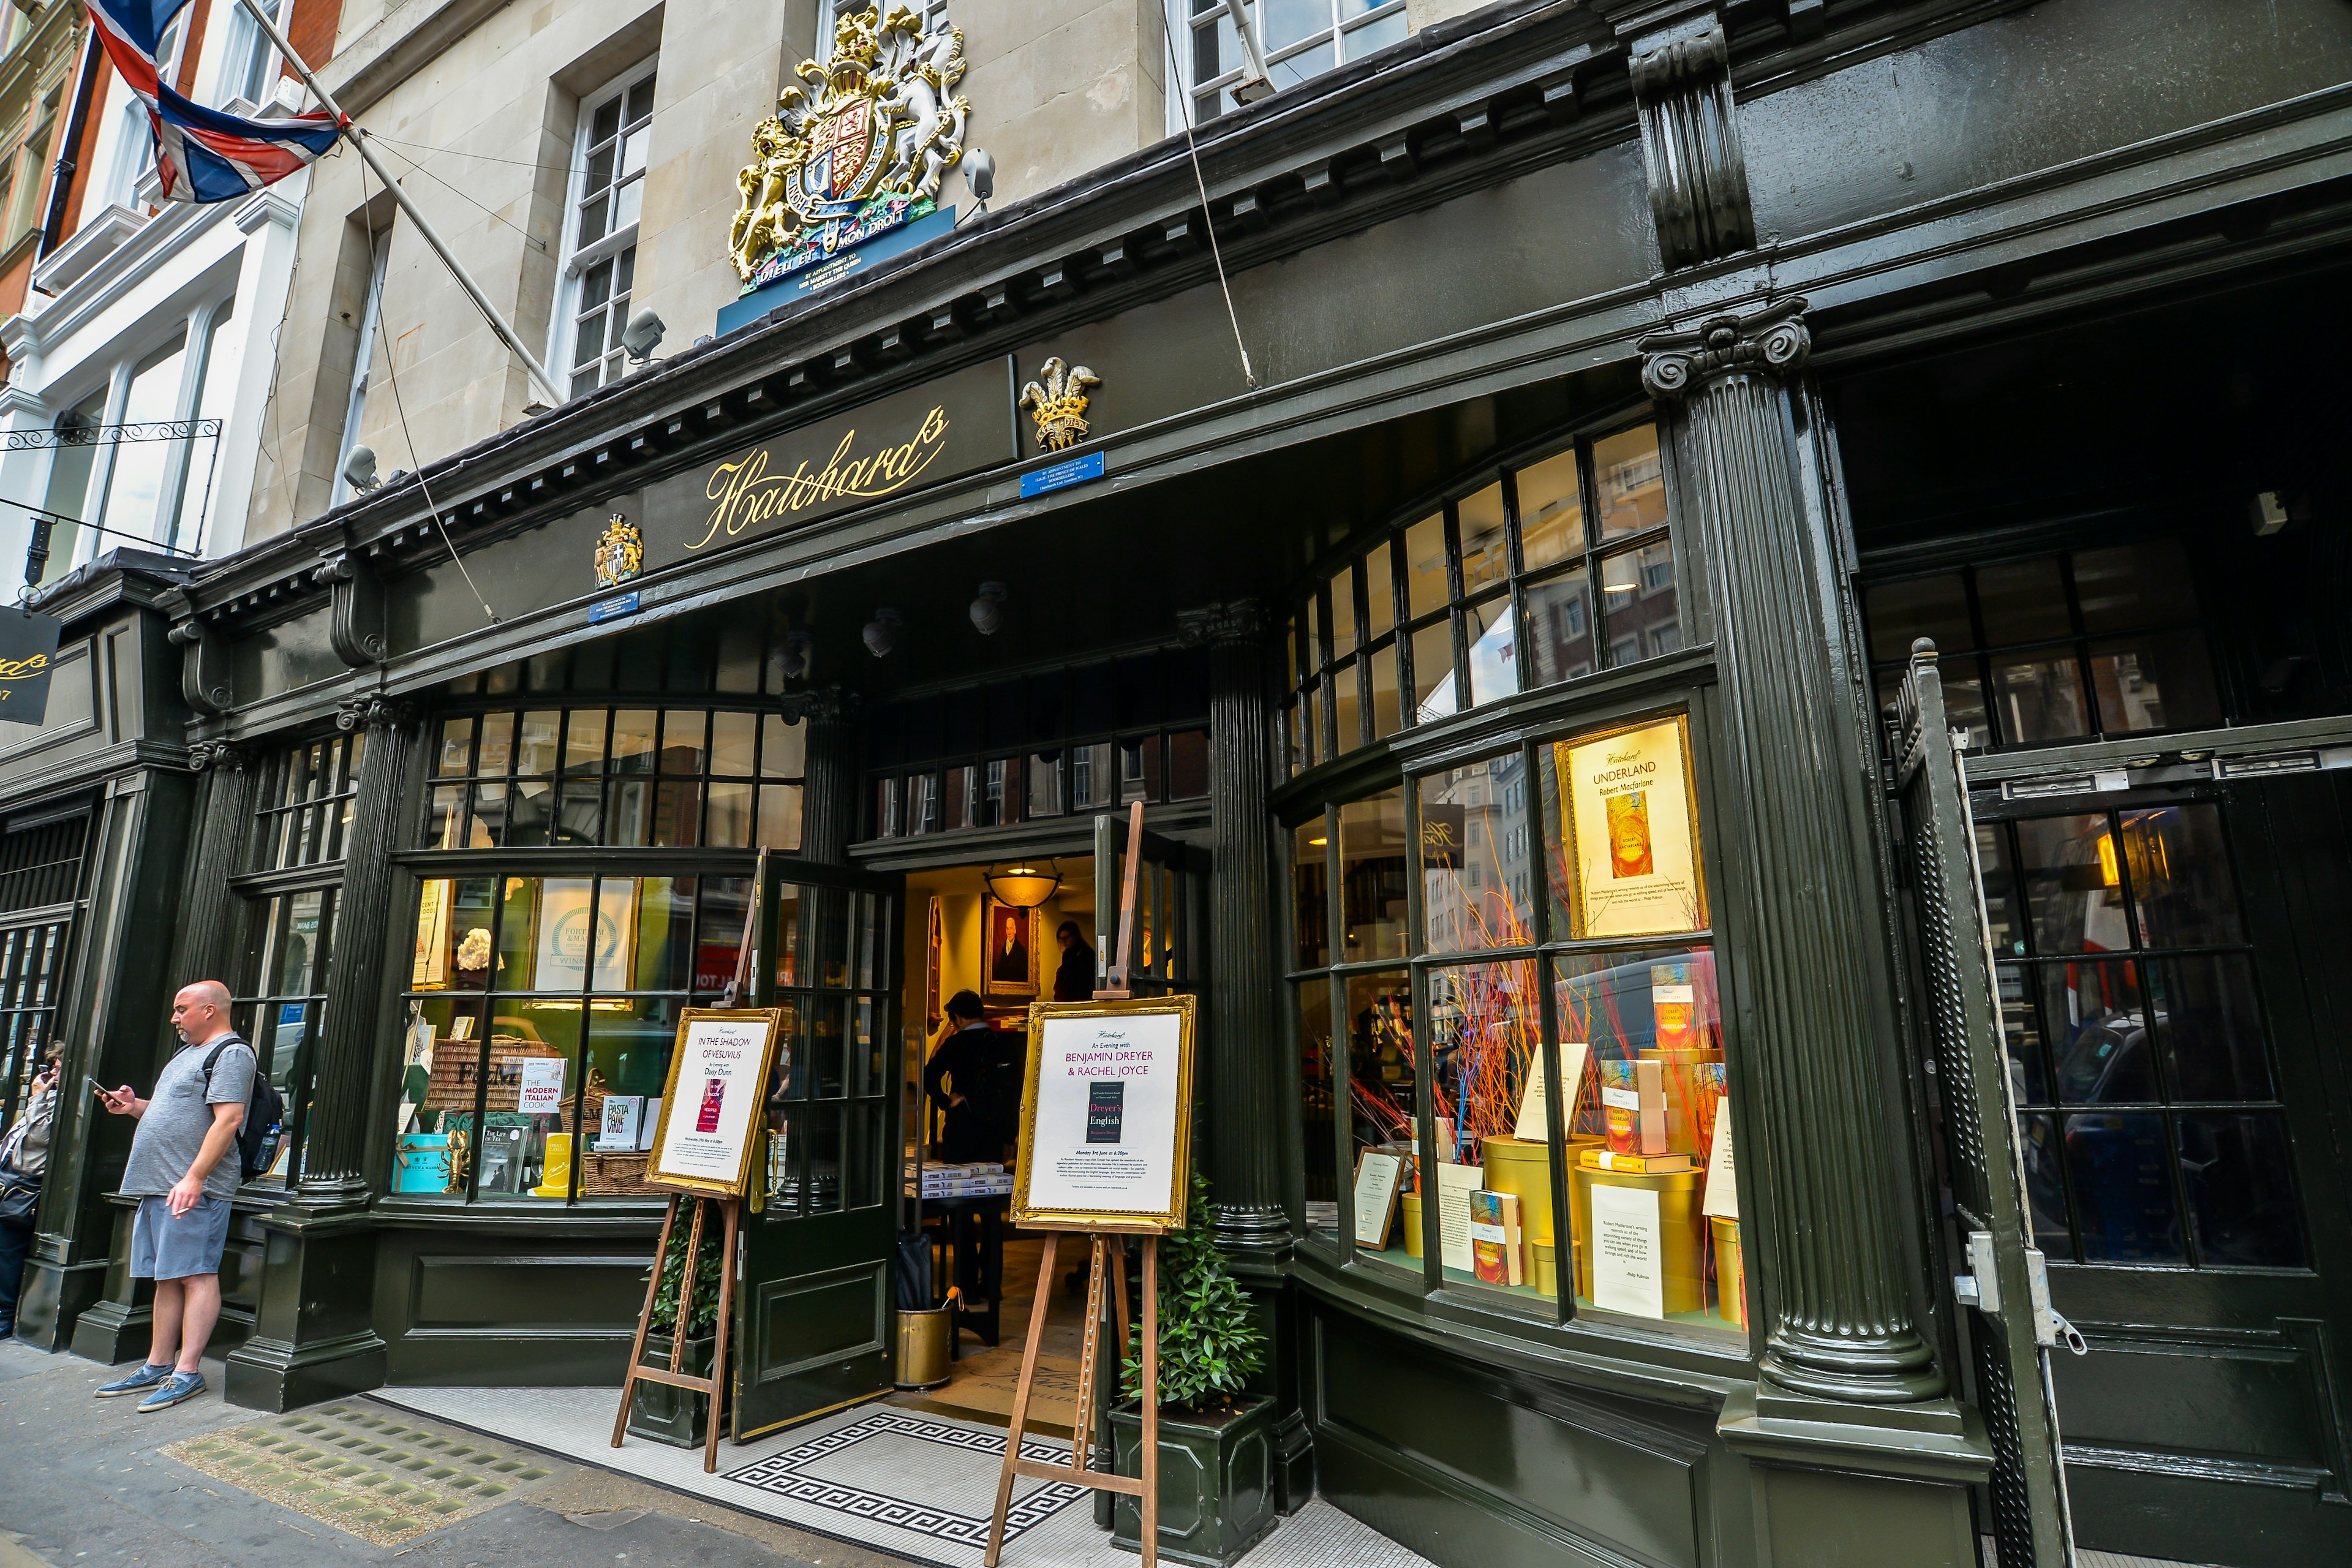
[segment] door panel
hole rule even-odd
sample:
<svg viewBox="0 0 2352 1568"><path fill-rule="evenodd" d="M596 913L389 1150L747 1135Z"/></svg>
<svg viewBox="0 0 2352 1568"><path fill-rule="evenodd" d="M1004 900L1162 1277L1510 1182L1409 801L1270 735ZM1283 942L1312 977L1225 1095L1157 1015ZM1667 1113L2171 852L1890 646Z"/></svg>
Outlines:
<svg viewBox="0 0 2352 1568"><path fill-rule="evenodd" d="M2352 847L2342 774L2317 774L2014 804L1988 809L1987 903L1993 910L2006 1037L2021 1102L2038 1235L2050 1254L2053 1301L2086 1337L2088 1356L2062 1358L2055 1371L2077 1538L2086 1547L2253 1568L2352 1560L2346 1425L2352 1401L2352 1244L2347 1235L2346 1055L2340 1022L2352 1007Z"/></svg>
<svg viewBox="0 0 2352 1568"><path fill-rule="evenodd" d="M891 1373L888 1332L898 1170L897 1001L898 879L771 859L756 921L756 1003L783 1008L783 1045L770 1098L768 1155L757 1208L745 1216L741 1247L732 1431L737 1440L888 1390Z"/></svg>

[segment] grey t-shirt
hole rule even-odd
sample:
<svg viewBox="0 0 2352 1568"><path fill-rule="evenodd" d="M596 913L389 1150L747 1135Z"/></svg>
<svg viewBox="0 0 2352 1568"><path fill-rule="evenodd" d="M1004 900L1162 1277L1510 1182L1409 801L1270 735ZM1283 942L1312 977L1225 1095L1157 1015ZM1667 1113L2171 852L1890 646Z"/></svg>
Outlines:
<svg viewBox="0 0 2352 1568"><path fill-rule="evenodd" d="M223 1103L247 1104L256 1064L254 1051L241 1038L230 1037L207 1085L204 1064L222 1037L200 1045L184 1045L159 1073L147 1111L139 1119L121 1191L127 1195L165 1195L194 1163L215 1120L213 1107ZM233 1197L241 1181L238 1153L233 1143L205 1177L205 1196Z"/></svg>

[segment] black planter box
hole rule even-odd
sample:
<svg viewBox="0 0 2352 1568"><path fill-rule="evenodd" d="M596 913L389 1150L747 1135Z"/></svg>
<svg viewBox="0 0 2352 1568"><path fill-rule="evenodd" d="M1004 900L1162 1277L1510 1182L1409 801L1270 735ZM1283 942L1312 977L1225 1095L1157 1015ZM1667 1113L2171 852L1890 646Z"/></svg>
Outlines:
<svg viewBox="0 0 2352 1568"><path fill-rule="evenodd" d="M708 1396L700 1393L656 1383L635 1383L633 1403L626 1433L682 1448L698 1449L704 1446ZM694 1376L708 1376L716 1336L708 1335L688 1340L681 1372ZM671 1342L668 1335L648 1332L646 1342L643 1364L668 1371Z"/></svg>
<svg viewBox="0 0 2352 1568"><path fill-rule="evenodd" d="M1162 1559L1200 1568L1226 1568L1270 1531L1276 1519L1275 1406L1269 1398L1248 1399L1230 1412L1206 1415L1161 1410L1158 1426L1160 1480L1159 1553ZM1141 1426L1139 1407L1132 1402L1109 1412L1117 1473L1140 1475ZM1113 1544L1139 1552L1139 1499L1122 1495L1116 1498Z"/></svg>

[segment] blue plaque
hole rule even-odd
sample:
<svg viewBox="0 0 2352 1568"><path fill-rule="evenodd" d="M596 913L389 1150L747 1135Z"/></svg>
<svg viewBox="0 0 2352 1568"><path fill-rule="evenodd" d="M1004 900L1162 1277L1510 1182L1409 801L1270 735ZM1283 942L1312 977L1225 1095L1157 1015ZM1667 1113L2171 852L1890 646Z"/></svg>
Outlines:
<svg viewBox="0 0 2352 1568"><path fill-rule="evenodd" d="M634 591L600 600L590 605L588 616L589 624L593 625L635 614L640 608L638 591Z"/></svg>
<svg viewBox="0 0 2352 1568"><path fill-rule="evenodd" d="M1105 471L1104 454L1097 452L1023 474L1019 489L1024 500L1103 478Z"/></svg>

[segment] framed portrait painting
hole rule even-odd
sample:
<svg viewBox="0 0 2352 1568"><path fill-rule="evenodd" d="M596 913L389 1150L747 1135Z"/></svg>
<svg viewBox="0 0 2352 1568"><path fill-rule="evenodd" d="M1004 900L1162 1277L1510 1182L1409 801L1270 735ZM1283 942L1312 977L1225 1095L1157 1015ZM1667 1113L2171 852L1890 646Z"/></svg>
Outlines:
<svg viewBox="0 0 2352 1568"><path fill-rule="evenodd" d="M982 963L982 995L987 1000L1035 1001L1040 994L1041 956L1037 938L1040 930L1039 910L1006 905L992 894L985 899Z"/></svg>

